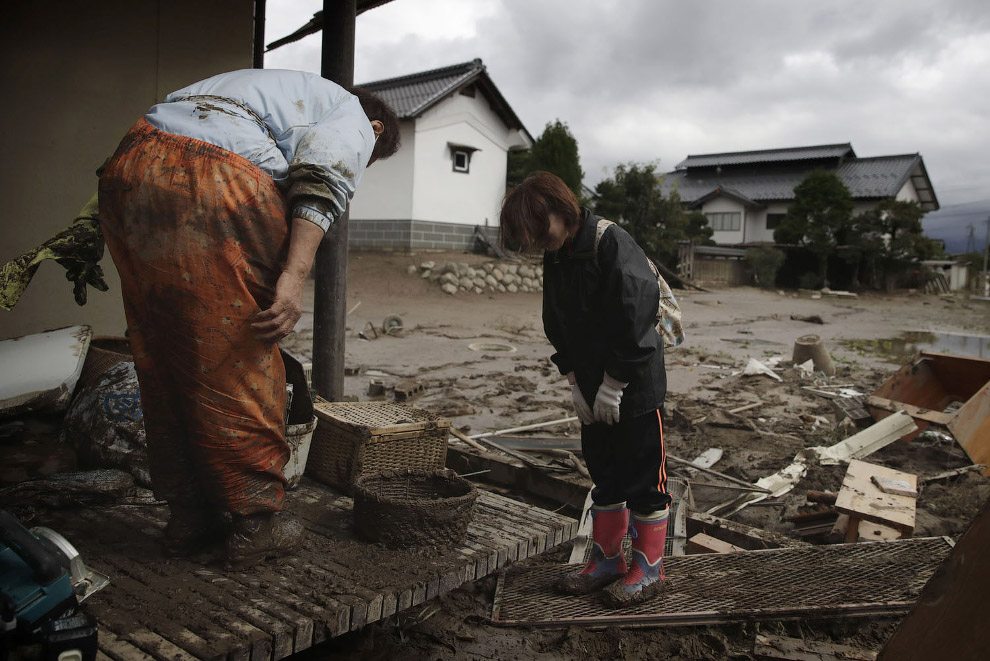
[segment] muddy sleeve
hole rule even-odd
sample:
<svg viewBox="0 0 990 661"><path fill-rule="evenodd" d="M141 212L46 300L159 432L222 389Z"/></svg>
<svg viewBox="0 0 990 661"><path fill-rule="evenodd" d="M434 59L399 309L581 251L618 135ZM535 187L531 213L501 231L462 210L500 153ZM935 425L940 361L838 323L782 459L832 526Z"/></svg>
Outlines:
<svg viewBox="0 0 990 661"><path fill-rule="evenodd" d="M289 165L288 176L288 200L293 217L300 217L315 223L326 231L344 212L360 181L374 146L373 130L357 99L348 97L314 124L299 143Z"/></svg>
<svg viewBox="0 0 990 661"><path fill-rule="evenodd" d="M644 253L626 232L617 229L603 234L599 249L599 262L601 270L603 303L607 340L605 371L618 381L631 382L642 367L650 361L658 346L655 319L659 301L659 287Z"/></svg>

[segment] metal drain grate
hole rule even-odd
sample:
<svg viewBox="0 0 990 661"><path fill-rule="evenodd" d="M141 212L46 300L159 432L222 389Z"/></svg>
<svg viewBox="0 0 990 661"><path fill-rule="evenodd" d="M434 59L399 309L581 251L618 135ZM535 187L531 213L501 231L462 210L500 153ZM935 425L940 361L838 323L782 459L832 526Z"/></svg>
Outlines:
<svg viewBox="0 0 990 661"><path fill-rule="evenodd" d="M707 624L756 619L782 619L813 616L862 615L903 612L914 604L921 589L948 554L953 543L947 538L924 538L880 542L763 550L726 554L703 554L665 558L666 590L651 601L614 611L600 603L600 595L568 596L555 594L552 585L556 579L576 565L514 567L500 576L492 616L493 622L510 625L545 626L578 624L593 625L662 626Z"/></svg>

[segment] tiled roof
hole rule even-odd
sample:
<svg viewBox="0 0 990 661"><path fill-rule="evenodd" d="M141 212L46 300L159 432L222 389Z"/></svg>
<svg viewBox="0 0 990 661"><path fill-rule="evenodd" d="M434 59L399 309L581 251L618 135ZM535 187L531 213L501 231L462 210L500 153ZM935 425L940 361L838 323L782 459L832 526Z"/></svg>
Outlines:
<svg viewBox="0 0 990 661"><path fill-rule="evenodd" d="M529 135L524 126L489 76L482 60L477 58L472 61L418 73L360 84L359 86L374 92L385 100L396 112L401 119L409 119L417 117L447 96L473 84L485 95L494 110L510 128L517 129Z"/></svg>
<svg viewBox="0 0 990 661"><path fill-rule="evenodd" d="M359 86L374 92L385 100L401 118L410 118L418 115L445 96L455 91L484 72L485 68L480 58L473 61L437 69L404 76L359 84Z"/></svg>
<svg viewBox="0 0 990 661"><path fill-rule="evenodd" d="M690 155L683 161L675 166L678 169L686 168L765 163L769 163L849 157L855 158L855 154L850 143L837 144L739 152L697 155Z"/></svg>
<svg viewBox="0 0 990 661"><path fill-rule="evenodd" d="M788 201L794 198L794 189L815 166L811 164L774 164L761 167L751 166L726 168L719 173L709 170L700 173L686 169L679 169L663 175L663 188L666 193L675 187L683 202L689 204L699 203L722 191L735 198L746 198L757 202ZM911 176L921 199L922 209L935 210L938 206L920 154L902 155L848 159L833 171L848 188L854 199L876 199L895 196Z"/></svg>

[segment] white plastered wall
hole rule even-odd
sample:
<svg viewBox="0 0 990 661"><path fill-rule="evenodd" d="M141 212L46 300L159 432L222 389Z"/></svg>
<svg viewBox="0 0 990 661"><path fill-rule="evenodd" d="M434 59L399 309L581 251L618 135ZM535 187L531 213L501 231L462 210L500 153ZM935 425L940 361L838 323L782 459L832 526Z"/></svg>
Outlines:
<svg viewBox="0 0 990 661"><path fill-rule="evenodd" d="M414 181L412 219L417 220L472 225L496 224L501 201L504 197L508 148L518 142L518 132L509 130L499 116L492 110L480 90L473 98L459 94L451 95L422 115L416 123L414 166L416 174ZM476 148L472 154L468 173L453 171L450 143Z"/></svg>
<svg viewBox="0 0 990 661"><path fill-rule="evenodd" d="M718 197L703 205L702 212L706 214L711 213L739 213L741 216L740 229L736 231L714 231L712 238L717 244L735 244L740 243L745 240L749 240L748 236L744 237L744 230L747 220L747 210L741 203L726 197Z"/></svg>
<svg viewBox="0 0 990 661"><path fill-rule="evenodd" d="M399 151L388 159L378 161L365 170L362 180L351 203L349 217L355 220L409 220L412 216L413 188L415 178L414 157L416 150L416 135L413 120L403 120L400 127L401 145Z"/></svg>

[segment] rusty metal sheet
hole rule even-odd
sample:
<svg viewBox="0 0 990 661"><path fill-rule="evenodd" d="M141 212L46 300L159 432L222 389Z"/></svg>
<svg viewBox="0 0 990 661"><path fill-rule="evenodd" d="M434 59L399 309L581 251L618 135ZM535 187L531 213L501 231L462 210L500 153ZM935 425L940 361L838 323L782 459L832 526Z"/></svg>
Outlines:
<svg viewBox="0 0 990 661"><path fill-rule="evenodd" d="M918 426L918 431L904 436L904 440L909 440L932 425L948 429L974 462L987 465L984 474L990 477L990 359L986 359L922 351L893 375L867 399L867 405L872 415L878 420L898 411L903 411L912 417Z"/></svg>

